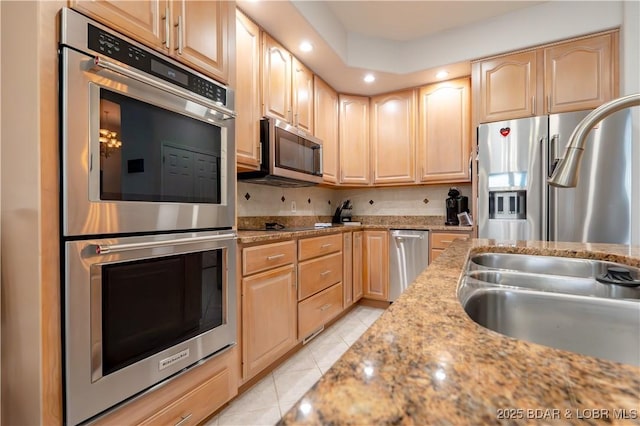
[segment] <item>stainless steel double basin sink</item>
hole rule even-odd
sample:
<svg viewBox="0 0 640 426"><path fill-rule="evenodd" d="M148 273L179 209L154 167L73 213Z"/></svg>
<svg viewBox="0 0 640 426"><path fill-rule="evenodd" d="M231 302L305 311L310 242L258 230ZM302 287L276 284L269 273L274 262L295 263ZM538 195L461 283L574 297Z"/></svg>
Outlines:
<svg viewBox="0 0 640 426"><path fill-rule="evenodd" d="M458 298L469 317L482 326L508 336L556 348L627 364L640 366L640 269L610 262L589 259L502 253L481 253L470 256L458 287Z"/></svg>

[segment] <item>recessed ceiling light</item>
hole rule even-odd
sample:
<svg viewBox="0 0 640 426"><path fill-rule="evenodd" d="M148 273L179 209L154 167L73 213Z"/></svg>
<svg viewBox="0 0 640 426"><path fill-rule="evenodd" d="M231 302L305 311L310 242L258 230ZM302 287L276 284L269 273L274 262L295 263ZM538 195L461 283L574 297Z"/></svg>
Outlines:
<svg viewBox="0 0 640 426"><path fill-rule="evenodd" d="M309 52L313 50L313 47L311 43L307 41L303 41L300 45L299 47L301 51L305 52Z"/></svg>
<svg viewBox="0 0 640 426"><path fill-rule="evenodd" d="M365 74L364 81L367 83L371 83L376 80L373 74L367 74L366 76Z"/></svg>
<svg viewBox="0 0 640 426"><path fill-rule="evenodd" d="M436 78L441 79L447 78L446 77L450 74L447 71L443 70L441 71L440 71L436 74Z"/></svg>

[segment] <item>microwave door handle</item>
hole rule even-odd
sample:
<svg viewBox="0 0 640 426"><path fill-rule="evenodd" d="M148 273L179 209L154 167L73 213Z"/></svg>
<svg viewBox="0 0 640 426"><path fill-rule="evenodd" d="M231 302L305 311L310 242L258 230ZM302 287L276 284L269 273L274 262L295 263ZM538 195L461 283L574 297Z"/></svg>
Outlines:
<svg viewBox="0 0 640 426"><path fill-rule="evenodd" d="M96 56L89 62L89 70L96 72L102 70L107 70L124 76L141 82L148 85L207 107L224 115L223 119L233 119L237 116L234 111L219 105L204 98L193 94L189 91L150 77L138 71L126 68L115 63Z"/></svg>
<svg viewBox="0 0 640 426"><path fill-rule="evenodd" d="M224 240L234 240L237 238L235 234L227 234L223 235L219 235L195 237L184 238L167 240L137 243L113 244L114 245L104 244L99 244L93 245L96 254L101 255L127 251L172 246L196 243L205 242L210 242Z"/></svg>

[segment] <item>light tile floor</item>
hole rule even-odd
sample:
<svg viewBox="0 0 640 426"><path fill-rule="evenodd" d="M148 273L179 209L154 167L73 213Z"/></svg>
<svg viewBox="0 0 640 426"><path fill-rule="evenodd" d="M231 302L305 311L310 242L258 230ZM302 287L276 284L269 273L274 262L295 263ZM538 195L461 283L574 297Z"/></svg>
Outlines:
<svg viewBox="0 0 640 426"><path fill-rule="evenodd" d="M229 425L244 426L273 425L287 412L342 355L381 314L385 310L362 306L358 306L307 344L293 356L239 397L204 426L225 426Z"/></svg>

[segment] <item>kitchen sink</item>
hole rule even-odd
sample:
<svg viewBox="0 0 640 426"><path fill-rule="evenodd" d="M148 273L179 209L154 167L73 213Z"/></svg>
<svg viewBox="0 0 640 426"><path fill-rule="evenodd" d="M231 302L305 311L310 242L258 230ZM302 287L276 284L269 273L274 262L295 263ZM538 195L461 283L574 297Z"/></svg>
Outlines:
<svg viewBox="0 0 640 426"><path fill-rule="evenodd" d="M626 265L590 259L499 253L482 253L471 256L458 286L458 297L465 311L470 318L482 326L508 336L556 348L624 363L640 366L640 269ZM600 282L612 277L612 281L623 285Z"/></svg>

